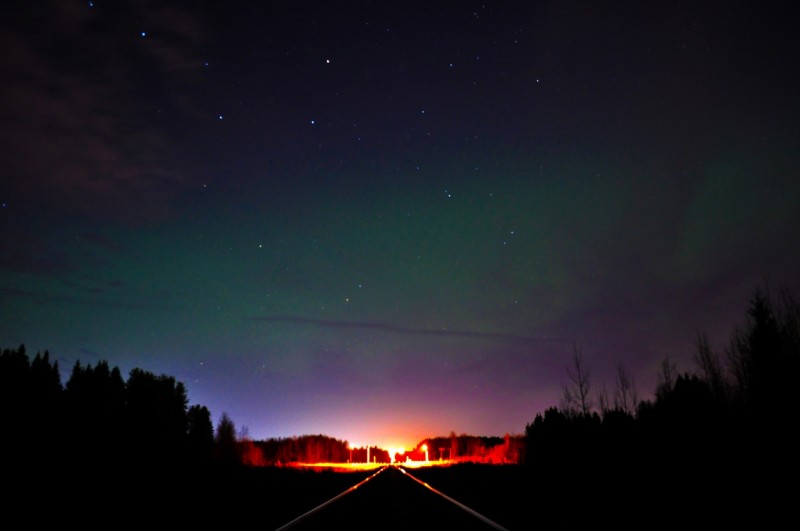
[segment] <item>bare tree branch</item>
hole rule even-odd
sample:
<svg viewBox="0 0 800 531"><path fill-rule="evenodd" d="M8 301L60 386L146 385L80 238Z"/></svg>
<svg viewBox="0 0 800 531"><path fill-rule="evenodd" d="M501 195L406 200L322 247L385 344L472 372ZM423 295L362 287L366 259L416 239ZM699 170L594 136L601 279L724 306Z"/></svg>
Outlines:
<svg viewBox="0 0 800 531"><path fill-rule="evenodd" d="M578 411L585 416L590 414L593 405L590 394L590 372L586 367L584 363L582 353L574 343L573 346L573 352L572 365L567 368L567 375L572 385L562 385L563 399L566 405L567 412Z"/></svg>
<svg viewBox="0 0 800 531"><path fill-rule="evenodd" d="M662 360L657 378L656 396L663 399L674 387L677 376L677 371L675 363L667 356Z"/></svg>
<svg viewBox="0 0 800 531"><path fill-rule="evenodd" d="M636 410L638 400L638 396L632 376L630 376L622 363L618 362L616 365L617 379L616 383L617 385L614 396L614 402L615 408L625 412L630 415L634 415Z"/></svg>
<svg viewBox="0 0 800 531"><path fill-rule="evenodd" d="M602 415L605 415L611 408L607 390L604 382L602 386L597 393L598 406Z"/></svg>

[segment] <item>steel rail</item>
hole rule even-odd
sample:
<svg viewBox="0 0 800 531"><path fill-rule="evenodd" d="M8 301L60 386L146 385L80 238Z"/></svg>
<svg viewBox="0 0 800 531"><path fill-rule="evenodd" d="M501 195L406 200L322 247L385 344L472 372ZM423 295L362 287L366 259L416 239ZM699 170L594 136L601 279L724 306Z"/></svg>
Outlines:
<svg viewBox="0 0 800 531"><path fill-rule="evenodd" d="M384 466L376 472L357 484L351 487L325 502L301 515L284 525L276 529L276 531L283 531L292 527L312 515L348 494L354 491L387 469L389 466Z"/></svg>
<svg viewBox="0 0 800 531"><path fill-rule="evenodd" d="M430 485L407 472L402 468L398 466L398 470L411 479L438 495L490 526L499 531L508 531L507 529L467 506L448 496Z"/></svg>

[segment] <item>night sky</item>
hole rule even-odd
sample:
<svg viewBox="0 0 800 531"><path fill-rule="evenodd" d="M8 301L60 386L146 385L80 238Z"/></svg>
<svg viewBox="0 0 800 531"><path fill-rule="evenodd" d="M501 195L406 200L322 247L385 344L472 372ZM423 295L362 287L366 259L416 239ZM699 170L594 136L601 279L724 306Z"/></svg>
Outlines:
<svg viewBox="0 0 800 531"><path fill-rule="evenodd" d="M793 16L768 2L489 2L219 2L11 1L0 5L0 346L52 351L66 380L76 359L167 373L186 383L191 401L209 406L216 421L224 410L254 438L323 433L357 443L410 446L426 436L463 432L482 435L519 434L538 412L558 403L574 344L582 352L597 390L604 380L611 393L615 363L624 363L644 399L652 394L658 363L668 355L689 371L696 333L705 332L720 351L735 324L743 322L749 296L756 287L800 287L800 114L798 110L798 38Z"/></svg>

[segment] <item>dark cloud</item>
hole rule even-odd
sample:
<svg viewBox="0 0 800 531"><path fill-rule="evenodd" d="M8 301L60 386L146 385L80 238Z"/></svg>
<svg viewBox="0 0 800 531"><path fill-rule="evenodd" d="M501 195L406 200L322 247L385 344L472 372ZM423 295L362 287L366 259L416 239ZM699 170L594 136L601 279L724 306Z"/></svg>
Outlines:
<svg viewBox="0 0 800 531"><path fill-rule="evenodd" d="M133 11L115 16L81 5L52 2L43 5L10 9L0 27L0 68L5 73L0 96L5 103L0 111L0 152L3 160L1 192L14 203L38 205L50 212L121 221L140 221L169 216L172 201L190 184L180 140L163 127L163 119L178 121L191 120L193 111L186 107L183 90L202 67L202 58L197 49L201 34L196 17L182 12L142 5ZM145 29L149 32L145 39L139 35Z"/></svg>
<svg viewBox="0 0 800 531"><path fill-rule="evenodd" d="M0 222L0 244L2 248L0 255L0 270L4 270L27 274L61 276L74 270L74 265L64 252L57 247L51 244L50 239L38 232L7 223Z"/></svg>
<svg viewBox="0 0 800 531"><path fill-rule="evenodd" d="M98 233L84 233L81 237L105 251L114 252L121 251L125 249L124 245L109 237Z"/></svg>
<svg viewBox="0 0 800 531"><path fill-rule="evenodd" d="M173 311L177 309L173 306L136 302L128 302L107 298L97 298L76 296L67 294L63 295L44 291L24 289L2 286L0 290L0 300L4 299L12 302L18 299L28 300L38 305L55 304L67 304L99 309L121 309L153 311L151 310ZM104 293L103 288L83 287L79 291L90 294L98 295Z"/></svg>
<svg viewBox="0 0 800 531"><path fill-rule="evenodd" d="M97 352L88 348L82 347L84 348L79 348L78 351L81 355L89 359L90 360L97 360L100 356Z"/></svg>

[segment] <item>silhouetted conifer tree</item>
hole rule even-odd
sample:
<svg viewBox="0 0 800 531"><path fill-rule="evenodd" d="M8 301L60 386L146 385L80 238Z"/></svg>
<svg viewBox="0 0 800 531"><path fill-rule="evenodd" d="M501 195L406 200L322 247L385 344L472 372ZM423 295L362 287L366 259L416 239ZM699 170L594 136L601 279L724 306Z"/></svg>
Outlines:
<svg viewBox="0 0 800 531"><path fill-rule="evenodd" d="M188 402L184 385L171 376L163 375L157 376L153 373L136 368L131 371L126 385L127 427L130 441L139 458L151 460L175 459L184 448L185 439L187 431L187 420L186 411Z"/></svg>
<svg viewBox="0 0 800 531"><path fill-rule="evenodd" d="M207 407L199 405L192 405L187 412L187 443L189 455L193 459L204 461L210 458L212 454L214 443L214 430L210 413Z"/></svg>
<svg viewBox="0 0 800 531"><path fill-rule="evenodd" d="M241 461L237 445L235 424L225 412L223 412L217 426L214 442L214 455L216 460L223 465L228 466L238 465Z"/></svg>
<svg viewBox="0 0 800 531"><path fill-rule="evenodd" d="M106 361L100 361L94 367L90 365L82 366L78 360L74 366L70 377L65 386L68 428L66 428L72 452L84 459L99 461L118 457L121 451L120 445L122 441L125 422L125 385L118 368L110 369Z"/></svg>
<svg viewBox="0 0 800 531"><path fill-rule="evenodd" d="M2 425L0 436L0 450L5 461L11 463L23 459L30 441L30 396L29 391L30 367L24 344L17 349L5 349L0 356L0 417Z"/></svg>

